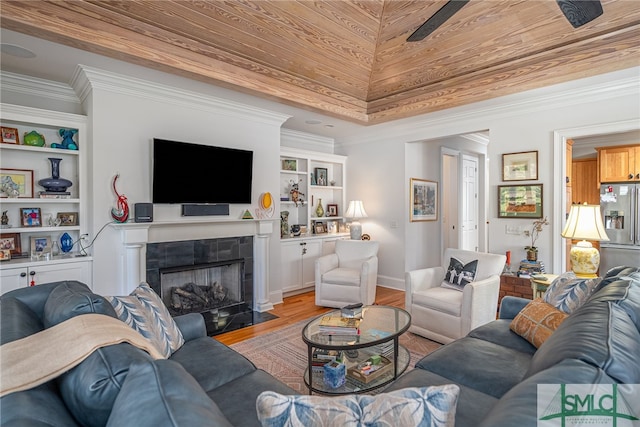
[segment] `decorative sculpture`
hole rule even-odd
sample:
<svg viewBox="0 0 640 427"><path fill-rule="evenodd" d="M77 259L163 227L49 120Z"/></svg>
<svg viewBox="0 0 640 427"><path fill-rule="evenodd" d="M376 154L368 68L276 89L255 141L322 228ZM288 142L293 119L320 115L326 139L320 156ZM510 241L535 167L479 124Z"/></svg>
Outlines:
<svg viewBox="0 0 640 427"><path fill-rule="evenodd" d="M66 129L62 128L64 129L59 129L59 135L63 138L61 143L52 143L51 146L53 148L58 148L72 150L78 150L78 144L73 140L73 136L78 132L76 129Z"/></svg>
<svg viewBox="0 0 640 427"><path fill-rule="evenodd" d="M290 180L290 184L291 188L289 194L290 192L291 199L295 204L296 208L298 205L298 203L304 203L304 200L299 196L304 196L305 194L299 191L299 185L298 183L293 181L294 180Z"/></svg>
<svg viewBox="0 0 640 427"><path fill-rule="evenodd" d="M129 214L129 208L126 196L119 194L116 188L116 184L119 174L116 174L113 180L112 184L113 190L117 197L117 206L111 209L111 216L115 221L123 223L127 221Z"/></svg>

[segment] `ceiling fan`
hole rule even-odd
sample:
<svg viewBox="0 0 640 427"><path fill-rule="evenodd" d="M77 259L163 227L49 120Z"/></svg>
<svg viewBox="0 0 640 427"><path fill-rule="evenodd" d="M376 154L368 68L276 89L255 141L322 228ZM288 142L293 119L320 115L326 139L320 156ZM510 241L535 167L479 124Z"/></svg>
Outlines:
<svg viewBox="0 0 640 427"><path fill-rule="evenodd" d="M556 0L556 1L562 12L575 29L589 22L603 14L602 6L599 0ZM449 19L471 0L450 0L432 16L428 19L416 30L407 38L408 43L422 40L429 35Z"/></svg>

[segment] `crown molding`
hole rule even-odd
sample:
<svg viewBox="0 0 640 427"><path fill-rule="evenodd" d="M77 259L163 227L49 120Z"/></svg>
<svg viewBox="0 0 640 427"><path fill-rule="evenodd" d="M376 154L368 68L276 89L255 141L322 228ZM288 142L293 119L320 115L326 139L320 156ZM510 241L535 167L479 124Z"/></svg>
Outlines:
<svg viewBox="0 0 640 427"><path fill-rule="evenodd" d="M222 115L269 124L275 124L279 126L292 116L232 101L149 81L131 77L84 65L78 65L71 80L71 85L76 91L81 101L84 102L92 91L97 89L128 96L142 98L157 102L162 102L188 108L194 108Z"/></svg>
<svg viewBox="0 0 640 427"><path fill-rule="evenodd" d="M3 91L8 91L27 96L33 96L41 98L47 98L59 101L80 105L80 100L71 86L61 83L29 76L0 70L0 79Z"/></svg>
<svg viewBox="0 0 640 427"><path fill-rule="evenodd" d="M333 153L334 147L334 140L333 138L321 136L304 132L282 128L281 131L281 146L285 147L298 148L314 151L318 151L330 153Z"/></svg>

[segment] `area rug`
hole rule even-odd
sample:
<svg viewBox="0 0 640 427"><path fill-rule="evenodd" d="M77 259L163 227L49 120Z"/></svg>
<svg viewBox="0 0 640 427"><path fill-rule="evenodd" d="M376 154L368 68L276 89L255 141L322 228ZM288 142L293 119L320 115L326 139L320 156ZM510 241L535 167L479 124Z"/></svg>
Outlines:
<svg viewBox="0 0 640 427"><path fill-rule="evenodd" d="M304 383L303 374L307 366L307 347L301 336L303 327L307 324L310 319L306 319L272 333L246 340L229 346L253 362L257 367L266 371L293 389L301 393L307 393L308 389ZM410 352L410 362L407 371L413 369L415 363L423 357L441 346L440 344L408 332L400 337L399 342Z"/></svg>

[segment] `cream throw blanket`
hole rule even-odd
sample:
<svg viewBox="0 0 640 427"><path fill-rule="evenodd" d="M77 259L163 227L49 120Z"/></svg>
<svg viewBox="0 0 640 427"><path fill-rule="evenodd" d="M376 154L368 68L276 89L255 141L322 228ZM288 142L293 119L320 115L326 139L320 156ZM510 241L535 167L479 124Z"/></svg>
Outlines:
<svg viewBox="0 0 640 427"><path fill-rule="evenodd" d="M44 383L62 374L80 363L99 348L124 342L129 343L147 352L155 359L165 358L145 337L120 320L106 315L92 313L76 316L57 325L19 340L13 341L0 346L0 397L18 391L26 390Z"/></svg>

